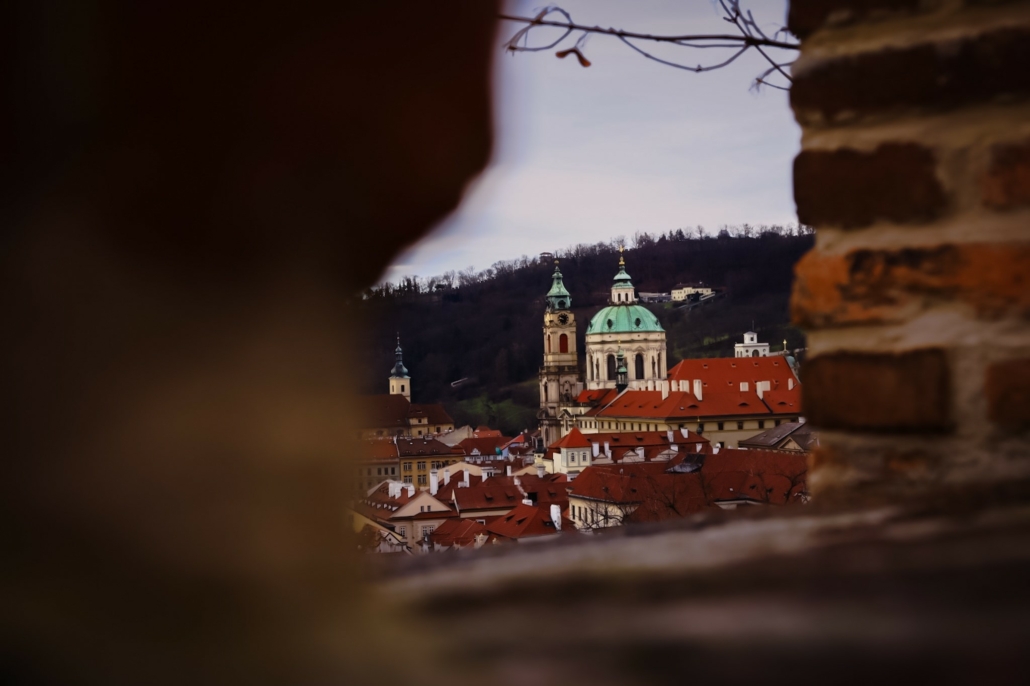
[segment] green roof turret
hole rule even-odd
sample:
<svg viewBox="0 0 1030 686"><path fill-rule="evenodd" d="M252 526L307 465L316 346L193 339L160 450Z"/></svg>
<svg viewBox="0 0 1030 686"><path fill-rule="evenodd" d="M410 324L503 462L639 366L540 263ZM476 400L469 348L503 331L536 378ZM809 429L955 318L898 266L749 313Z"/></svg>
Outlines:
<svg viewBox="0 0 1030 686"><path fill-rule="evenodd" d="M555 270L552 279L552 286L546 297L547 299L547 306L549 310L565 310L571 308L571 295L565 287L563 283L563 278L558 265L558 260L555 260Z"/></svg>

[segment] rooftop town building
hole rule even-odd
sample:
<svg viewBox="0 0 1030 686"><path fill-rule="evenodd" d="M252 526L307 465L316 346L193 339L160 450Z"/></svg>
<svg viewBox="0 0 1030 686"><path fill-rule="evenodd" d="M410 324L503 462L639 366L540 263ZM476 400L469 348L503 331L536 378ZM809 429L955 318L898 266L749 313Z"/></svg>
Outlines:
<svg viewBox="0 0 1030 686"><path fill-rule="evenodd" d="M540 430L544 446L553 446L575 428L585 434L601 432L690 430L705 435L721 446L736 447L739 441L785 422L797 421L802 415L800 385L788 355L770 356L768 343L759 343L755 332L747 332L734 358L687 359L668 370L666 334L656 315L639 303L621 254L608 305L592 316L586 330L585 368L581 367L576 350L576 322L571 310L571 295L564 286L560 270L556 267L544 317L545 354L540 373ZM684 288L711 289L699 284L681 284Z"/></svg>
<svg viewBox="0 0 1030 686"><path fill-rule="evenodd" d="M412 380L407 369L404 365L402 349L398 338L395 362L389 377L389 394L365 396L362 400L363 420L362 438L371 438L387 436L424 436L443 433L454 430L454 422L442 405L436 403L424 404L415 404L410 401L411 396Z"/></svg>

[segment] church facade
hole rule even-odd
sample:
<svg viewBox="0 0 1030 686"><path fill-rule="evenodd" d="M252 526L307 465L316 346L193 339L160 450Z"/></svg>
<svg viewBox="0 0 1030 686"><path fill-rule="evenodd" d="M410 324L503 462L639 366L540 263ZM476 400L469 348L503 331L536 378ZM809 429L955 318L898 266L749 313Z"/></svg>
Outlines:
<svg viewBox="0 0 1030 686"><path fill-rule="evenodd" d="M611 288L609 304L594 315L586 327L584 365L581 364L577 349L577 323L571 308L571 296L564 286L560 269L556 266L552 279L552 286L546 297L543 332L544 340L544 363L540 371L540 408L538 416L544 446L550 445L565 435L585 409L577 405L576 400L582 390L627 389L654 390L667 376L666 334L655 315L639 303L630 276L626 271L624 258L620 255L619 267Z"/></svg>

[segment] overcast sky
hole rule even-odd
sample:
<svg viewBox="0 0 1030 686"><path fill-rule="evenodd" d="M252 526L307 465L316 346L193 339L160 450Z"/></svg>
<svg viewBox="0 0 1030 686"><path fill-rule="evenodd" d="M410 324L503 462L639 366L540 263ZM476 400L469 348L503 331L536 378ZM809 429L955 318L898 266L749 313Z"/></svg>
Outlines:
<svg viewBox="0 0 1030 686"><path fill-rule="evenodd" d="M593 66L583 69L574 58L557 59L553 52L505 54L501 46L520 26L502 21L495 68L497 136L492 164L468 190L462 205L429 236L397 259L383 278L394 281L405 275L431 276L472 265L481 270L500 260L643 232L659 233L700 224L711 232L723 224L796 222L791 186L791 165L801 140L784 91L768 89L755 93L750 85L766 64L753 50L725 69L701 74L667 67L643 58L613 37L591 35L583 51ZM713 0L566 0L559 2L578 23L660 34L733 33L735 28L721 20ZM748 4L768 34L785 24L786 0L751 0ZM673 49L642 43L642 47L685 62L714 61L723 52ZM511 1L507 13L532 16L543 2Z"/></svg>

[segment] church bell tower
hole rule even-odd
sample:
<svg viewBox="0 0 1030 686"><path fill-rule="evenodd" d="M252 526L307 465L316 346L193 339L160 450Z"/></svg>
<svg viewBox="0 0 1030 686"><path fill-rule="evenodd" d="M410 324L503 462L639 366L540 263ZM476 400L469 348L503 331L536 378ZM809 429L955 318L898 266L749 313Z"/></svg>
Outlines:
<svg viewBox="0 0 1030 686"><path fill-rule="evenodd" d="M402 350L398 333L397 346L395 350L395 364L391 371L389 379L389 387L391 395L402 395L410 401L411 393L411 380L408 371L403 363Z"/></svg>
<svg viewBox="0 0 1030 686"><path fill-rule="evenodd" d="M571 308L571 296L563 284L562 276L556 260L551 289L547 294L543 328L544 348L543 365L540 370L540 409L538 413L542 438L546 447L561 438L561 425L560 416L563 405L571 404L583 387L580 379L576 338L576 320Z"/></svg>

